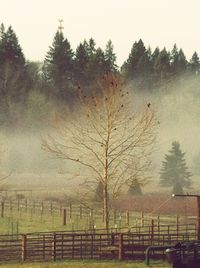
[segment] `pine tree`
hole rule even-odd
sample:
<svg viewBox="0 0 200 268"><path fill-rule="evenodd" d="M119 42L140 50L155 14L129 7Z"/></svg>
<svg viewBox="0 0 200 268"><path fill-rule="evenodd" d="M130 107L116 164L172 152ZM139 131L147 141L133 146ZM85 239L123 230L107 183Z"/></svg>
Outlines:
<svg viewBox="0 0 200 268"><path fill-rule="evenodd" d="M97 48L96 52L93 58L93 60L90 67L91 67L91 73L92 75L94 80L99 79L100 77L106 73L106 63L104 51L100 48Z"/></svg>
<svg viewBox="0 0 200 268"><path fill-rule="evenodd" d="M170 58L171 62L171 70L174 75L177 69L179 54L178 49L176 44L175 43L171 52Z"/></svg>
<svg viewBox="0 0 200 268"><path fill-rule="evenodd" d="M88 51L90 58L95 54L96 50L95 45L96 47L96 44L93 38L90 38L88 44Z"/></svg>
<svg viewBox="0 0 200 268"><path fill-rule="evenodd" d="M105 53L105 60L106 68L106 72L115 72L117 71L116 56L116 55L113 51L113 45L111 40L109 40L106 46Z"/></svg>
<svg viewBox="0 0 200 268"><path fill-rule="evenodd" d="M100 181L99 180L97 187L95 191L94 201L101 202L103 201L103 194L104 186L102 182Z"/></svg>
<svg viewBox="0 0 200 268"><path fill-rule="evenodd" d="M140 182L140 180L136 179L135 179L130 186L128 190L128 195L142 195L142 190L141 186L142 186Z"/></svg>
<svg viewBox="0 0 200 268"><path fill-rule="evenodd" d="M171 55L171 69L172 75L179 75L184 73L187 69L188 62L187 61L184 53L182 49L178 50L177 46L175 44L172 50Z"/></svg>
<svg viewBox="0 0 200 268"><path fill-rule="evenodd" d="M0 31L0 104L1 114L5 115L4 119L6 123L10 123L17 122L17 117L21 117L17 112L17 105L25 102L26 99L30 90L28 86L28 76L27 74L25 58L20 45L17 37L11 26L6 30L3 24L1 24Z"/></svg>
<svg viewBox="0 0 200 268"><path fill-rule="evenodd" d="M122 71L127 78L130 79L134 79L134 78L144 74L145 65L146 57L147 52L143 42L141 39L139 41L134 43L132 47L131 52L127 60L123 65L122 67Z"/></svg>
<svg viewBox="0 0 200 268"><path fill-rule="evenodd" d="M170 56L165 47L163 50L159 52L159 54L155 60L154 67L154 71L156 79L159 85L164 84L162 83L166 82L166 79L168 79L170 75Z"/></svg>
<svg viewBox="0 0 200 268"><path fill-rule="evenodd" d="M162 167L160 173L160 184L164 187L173 187L173 193L176 194L182 194L184 190L184 188L186 188L190 187L191 183L190 177L193 175L188 171L188 170L185 159L184 160L185 153L182 152L180 148L180 144L177 142L172 142L172 149L168 152L170 153L165 155L165 161L162 162Z"/></svg>
<svg viewBox="0 0 200 268"><path fill-rule="evenodd" d="M190 59L190 64L189 64L191 72L194 74L199 74L200 68L200 62L199 57L196 51L195 51L192 56L191 61Z"/></svg>
<svg viewBox="0 0 200 268"><path fill-rule="evenodd" d="M63 33L59 31L57 31L54 38L53 43L49 50L45 59L45 67L46 77L53 87L54 93L56 96L62 99L66 99L71 89L73 82L73 52L70 45L69 40L65 39Z"/></svg>
<svg viewBox="0 0 200 268"><path fill-rule="evenodd" d="M5 28L3 24L1 24L1 28L0 33L1 37L0 44L0 64L10 63L16 65L20 66L18 67L23 67L25 64L25 58L22 51L21 46L19 45L17 37L11 26L8 27L7 31L5 31Z"/></svg>
<svg viewBox="0 0 200 268"><path fill-rule="evenodd" d="M83 84L87 83L88 79L88 74L89 56L89 45L85 39L84 42L79 44L79 45L76 50L74 62L74 66L75 78L77 82Z"/></svg>
<svg viewBox="0 0 200 268"><path fill-rule="evenodd" d="M186 57L182 49L180 49L178 55L178 61L177 68L177 72L180 74L184 73L187 69L188 61L187 63Z"/></svg>

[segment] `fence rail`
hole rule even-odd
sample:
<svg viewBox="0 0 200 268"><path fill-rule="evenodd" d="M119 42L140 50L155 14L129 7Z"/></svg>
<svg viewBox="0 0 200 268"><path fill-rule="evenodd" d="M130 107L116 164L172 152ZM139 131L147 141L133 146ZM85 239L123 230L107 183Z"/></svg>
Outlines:
<svg viewBox="0 0 200 268"><path fill-rule="evenodd" d="M105 226L104 217L104 213L102 209L98 208L93 211L93 209L76 204L62 204L58 202L48 201L36 201L29 199L2 199L0 202L0 217L5 220L2 221L1 233L8 234L23 232L31 232L45 230L46 226L50 226L49 230L58 230L64 225L68 230L81 229L85 229L100 228ZM185 215L180 216L174 215L158 215L132 211L123 211L111 210L109 216L110 226L119 230L123 227L130 228L134 226L138 229L151 225L158 226L159 229L162 224L170 226L177 226L178 230L182 224L196 224L198 217ZM29 227L32 225L25 223L33 221L38 223L33 227ZM153 220L155 224L151 224ZM167 233L167 230L163 231Z"/></svg>
<svg viewBox="0 0 200 268"><path fill-rule="evenodd" d="M187 233L184 232L160 233L155 229L149 228L150 232L106 232L106 230L97 230L90 232L73 232L39 233L25 234L13 236L14 235L4 235L0 236L0 261L36 261L70 259L137 259L144 259L145 251L148 246L153 245L172 245L180 241L196 240L196 234L194 229ZM163 252L154 252L155 257L163 257Z"/></svg>

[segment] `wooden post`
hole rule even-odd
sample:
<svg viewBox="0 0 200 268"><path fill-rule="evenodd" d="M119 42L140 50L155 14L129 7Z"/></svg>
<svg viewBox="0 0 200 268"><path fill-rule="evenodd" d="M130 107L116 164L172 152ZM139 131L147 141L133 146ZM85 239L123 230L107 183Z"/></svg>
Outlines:
<svg viewBox="0 0 200 268"><path fill-rule="evenodd" d="M52 260L55 261L56 261L56 233L53 234L52 247Z"/></svg>
<svg viewBox="0 0 200 268"><path fill-rule="evenodd" d="M82 219L82 208L81 204L79 209L80 215L80 219Z"/></svg>
<svg viewBox="0 0 200 268"><path fill-rule="evenodd" d="M141 227L144 227L144 214L145 213L141 212Z"/></svg>
<svg viewBox="0 0 200 268"><path fill-rule="evenodd" d="M64 208L63 211L63 224L65 227L66 223L66 217L67 213L66 212L66 208Z"/></svg>
<svg viewBox="0 0 200 268"><path fill-rule="evenodd" d="M116 210L114 210L113 213L114 224L116 224Z"/></svg>
<svg viewBox="0 0 200 268"><path fill-rule="evenodd" d="M43 260L45 260L45 247L46 249L45 242L45 235L43 235Z"/></svg>
<svg viewBox="0 0 200 268"><path fill-rule="evenodd" d="M22 256L22 261L26 261L27 253L27 235L22 235L22 250L21 255L22 253L21 258Z"/></svg>
<svg viewBox="0 0 200 268"><path fill-rule="evenodd" d="M120 261L123 260L123 235L121 232L119 235L119 245L118 258Z"/></svg>
<svg viewBox="0 0 200 268"><path fill-rule="evenodd" d="M72 204L70 204L69 207L69 218L72 219Z"/></svg>
<svg viewBox="0 0 200 268"><path fill-rule="evenodd" d="M2 201L1 206L1 217L4 218L4 201Z"/></svg>
<svg viewBox="0 0 200 268"><path fill-rule="evenodd" d="M114 246L115 242L115 235L112 231L111 236L111 245Z"/></svg>
<svg viewBox="0 0 200 268"><path fill-rule="evenodd" d="M127 211L126 214L126 223L129 227L129 211Z"/></svg>
<svg viewBox="0 0 200 268"><path fill-rule="evenodd" d="M13 235L14 234L14 230L13 221L11 224L11 234Z"/></svg>
<svg viewBox="0 0 200 268"><path fill-rule="evenodd" d="M200 198L198 195L197 200L197 211L198 209L197 216L197 239L200 240Z"/></svg>
<svg viewBox="0 0 200 268"><path fill-rule="evenodd" d="M178 237L179 231L179 216L177 214L176 219L176 234Z"/></svg>
<svg viewBox="0 0 200 268"><path fill-rule="evenodd" d="M160 216L158 214L157 219L157 225L158 233L160 236Z"/></svg>
<svg viewBox="0 0 200 268"><path fill-rule="evenodd" d="M151 245L153 243L154 235L154 221L152 218L151 225Z"/></svg>

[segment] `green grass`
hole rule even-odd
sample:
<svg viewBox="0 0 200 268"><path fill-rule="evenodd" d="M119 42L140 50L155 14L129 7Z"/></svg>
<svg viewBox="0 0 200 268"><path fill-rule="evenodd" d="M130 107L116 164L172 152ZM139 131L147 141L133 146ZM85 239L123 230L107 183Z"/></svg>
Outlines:
<svg viewBox="0 0 200 268"><path fill-rule="evenodd" d="M42 215L41 210L37 209L34 211L29 210L25 211L24 208L19 211L17 209L9 210L9 208L5 208L4 217L5 218L1 218L0 227L0 234L8 234L17 233L21 233L40 232L44 231L77 230L86 230L92 228L95 224L97 229L101 228L105 228L105 224L103 222L102 215L101 215L95 211L93 220L87 215L83 215L81 220L78 211L73 211L73 218L69 220L69 213L67 209L67 225L63 227L63 217L58 210L53 212L52 216L48 208ZM114 228L116 222L118 228L122 227L126 227L138 225L139 226L141 225L141 221L136 219L138 219L141 217L141 213L135 212L131 212L129 220L129 226L127 225L126 220L126 213L121 214L120 221L118 216L115 223L112 217L110 223L110 227ZM162 217L161 223L166 222L169 224L175 223L175 217L170 217L166 218ZM148 219L148 223L146 221L147 218L145 218L145 224L152 224L151 223L151 219ZM155 223L157 218L155 216Z"/></svg>
<svg viewBox="0 0 200 268"><path fill-rule="evenodd" d="M123 261L122 262L116 261L90 261L85 260L83 261L73 261L57 262L37 263L18 263L0 264L1 268L15 268L19 267L28 268L76 268L122 268L120 267L127 268L147 268L146 264L143 262ZM171 267L169 264L161 262L152 262L149 267L162 268L166 267L167 268Z"/></svg>

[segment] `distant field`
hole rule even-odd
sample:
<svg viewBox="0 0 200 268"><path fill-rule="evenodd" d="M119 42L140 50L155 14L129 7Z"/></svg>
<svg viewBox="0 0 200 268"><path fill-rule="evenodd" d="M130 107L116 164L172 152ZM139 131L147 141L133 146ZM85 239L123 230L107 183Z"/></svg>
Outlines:
<svg viewBox="0 0 200 268"><path fill-rule="evenodd" d="M135 262L129 261L125 262L125 261L122 262L114 261L66 261L64 262L59 262L51 263L53 262L47 263L26 263L18 264L20 263L14 264L0 264L0 267L4 268L15 268L19 267L28 268L79 268L122 268L120 267L127 268L145 268L147 267L145 263L143 262ZM154 267L158 268L171 267L169 264L165 263L157 262L158 263L154 262L152 266L150 265L149 267Z"/></svg>

